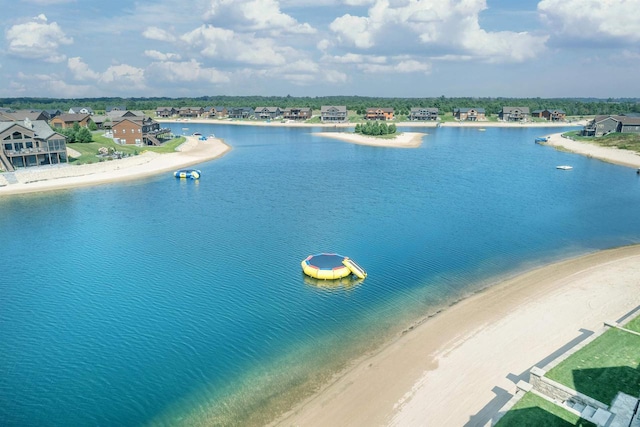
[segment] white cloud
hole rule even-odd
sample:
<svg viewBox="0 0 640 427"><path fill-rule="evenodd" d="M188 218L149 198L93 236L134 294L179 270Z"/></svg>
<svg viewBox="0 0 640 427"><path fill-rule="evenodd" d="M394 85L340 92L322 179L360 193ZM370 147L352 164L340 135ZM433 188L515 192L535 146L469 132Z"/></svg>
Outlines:
<svg viewBox="0 0 640 427"><path fill-rule="evenodd" d="M567 38L599 41L603 38L614 39L628 43L637 43L640 39L640 20L638 16L640 9L640 0L543 0L538 3L538 10L542 17L548 24L551 31L560 36Z"/></svg>
<svg viewBox="0 0 640 427"><path fill-rule="evenodd" d="M148 27L143 31L142 35L148 39L161 41L168 42L172 42L176 40L176 37L167 31L157 27Z"/></svg>
<svg viewBox="0 0 640 427"><path fill-rule="evenodd" d="M402 54L419 51L423 55L439 55L447 51L453 55L470 55L480 60L491 62L521 62L538 56L545 48L546 37L535 36L525 32L517 33L508 31L498 32L489 32L481 28L479 22L479 13L486 8L485 0L444 0L437 2L429 2L421 0L406 0L402 1L376 0L366 16L354 16L347 14L337 18L331 23L330 28L335 34L339 43L363 49L375 49Z"/></svg>
<svg viewBox="0 0 640 427"><path fill-rule="evenodd" d="M236 0L211 0L209 9L205 15L205 21L234 26L236 23L239 29L251 31L265 31L304 34L312 34L317 31L307 23L299 23L296 19L280 10L280 5L278 0L252 0L239 2Z"/></svg>
<svg viewBox="0 0 640 427"><path fill-rule="evenodd" d="M209 58L255 65L281 65L287 63L287 57L295 54L293 49L283 46L279 46L274 40L266 38L258 38L250 34L235 33L234 31L215 27L208 25L204 25L184 35L180 39L194 49L199 49L202 55Z"/></svg>
<svg viewBox="0 0 640 427"><path fill-rule="evenodd" d="M48 23L45 15L41 14L29 22L14 25L6 31L6 38L8 42L8 52L16 56L29 59L37 59L55 63L64 61L67 56L57 51L61 45L67 45L73 43L73 39L66 36L64 32L56 22Z"/></svg>
<svg viewBox="0 0 640 427"><path fill-rule="evenodd" d="M67 64L68 68L72 73L76 80L92 80L96 81L100 78L100 74L90 69L88 65L82 61L80 57L74 57L68 59Z"/></svg>
<svg viewBox="0 0 640 427"><path fill-rule="evenodd" d="M153 77L154 81L179 82L205 82L217 84L220 83L228 83L230 79L228 74L212 68L204 68L198 61L192 60L191 61L175 62L158 62L151 64L148 71Z"/></svg>
<svg viewBox="0 0 640 427"><path fill-rule="evenodd" d="M163 53L156 50L145 50L144 52L145 56L158 61L176 61L181 59L180 55L176 53Z"/></svg>

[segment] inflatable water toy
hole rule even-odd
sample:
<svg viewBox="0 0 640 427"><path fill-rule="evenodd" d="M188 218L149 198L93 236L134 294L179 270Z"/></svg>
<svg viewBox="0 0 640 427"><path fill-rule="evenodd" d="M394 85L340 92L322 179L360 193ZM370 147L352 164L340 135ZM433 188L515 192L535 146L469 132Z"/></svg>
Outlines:
<svg viewBox="0 0 640 427"><path fill-rule="evenodd" d="M201 171L200 170L190 169L186 169L182 170L179 170L173 173L176 178L187 179L199 179L201 175Z"/></svg>
<svg viewBox="0 0 640 427"><path fill-rule="evenodd" d="M365 278L367 274L361 267L352 260L339 254L324 253L314 255L310 255L301 262L302 269L305 274L313 278L325 280L334 280L343 278L352 274L361 279Z"/></svg>

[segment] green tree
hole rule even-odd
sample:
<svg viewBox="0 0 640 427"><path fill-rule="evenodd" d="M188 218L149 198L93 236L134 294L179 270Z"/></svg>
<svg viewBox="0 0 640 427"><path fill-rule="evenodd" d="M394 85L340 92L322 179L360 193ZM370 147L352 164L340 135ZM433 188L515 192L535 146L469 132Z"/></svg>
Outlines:
<svg viewBox="0 0 640 427"><path fill-rule="evenodd" d="M96 131L98 128L96 124L92 120L90 121L88 126L90 131Z"/></svg>
<svg viewBox="0 0 640 427"><path fill-rule="evenodd" d="M88 143L92 142L92 135L88 128L84 127L83 126L76 134L76 136L77 142L82 143Z"/></svg>

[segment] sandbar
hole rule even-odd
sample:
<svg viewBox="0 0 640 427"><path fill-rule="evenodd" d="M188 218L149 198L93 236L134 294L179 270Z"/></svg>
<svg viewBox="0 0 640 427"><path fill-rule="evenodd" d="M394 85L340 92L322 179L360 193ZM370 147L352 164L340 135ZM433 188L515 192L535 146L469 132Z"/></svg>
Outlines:
<svg viewBox="0 0 640 427"><path fill-rule="evenodd" d="M139 155L122 159L82 165L63 165L21 169L13 173L18 183L8 183L5 177L0 176L0 195L8 195L49 191L104 184L139 179L202 163L219 157L225 154L231 148L221 139L210 138L205 141L189 136L185 142L178 147L175 153L160 154L148 151Z"/></svg>
<svg viewBox="0 0 640 427"><path fill-rule="evenodd" d="M369 136L348 132L316 132L314 135L336 139L347 142L362 145L382 147L405 148L416 148L420 146L422 142L422 138L426 133L408 132L404 132L397 135L396 137L388 139Z"/></svg>
<svg viewBox="0 0 640 427"><path fill-rule="evenodd" d="M432 317L418 322L376 353L357 362L316 394L273 423L280 426L332 426L341 425L364 426L484 426L515 392L518 379L528 380L528 371L534 366L544 366L555 352L579 341L591 333L603 329L603 321L615 321L640 307L639 280L640 244L597 252L534 269L492 286L463 300Z"/></svg>
<svg viewBox="0 0 640 427"><path fill-rule="evenodd" d="M634 168L640 168L640 154L632 150L620 149L616 147L608 147L600 146L594 143L585 142L573 140L568 138L562 137L562 133L558 133L548 136L548 141L543 145L548 145L556 147L560 147L565 150L574 153L579 154L611 163Z"/></svg>

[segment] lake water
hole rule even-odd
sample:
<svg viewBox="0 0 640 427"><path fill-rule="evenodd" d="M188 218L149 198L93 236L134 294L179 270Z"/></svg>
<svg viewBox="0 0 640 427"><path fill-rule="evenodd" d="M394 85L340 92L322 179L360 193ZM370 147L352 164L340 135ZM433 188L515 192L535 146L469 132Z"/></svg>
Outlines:
<svg viewBox="0 0 640 427"><path fill-rule="evenodd" d="M538 265L600 249L640 242L640 180L634 170L536 145L533 138L562 129L488 128L484 131L454 128L402 129L428 133L419 149L391 149L353 145L313 135L313 129L188 124L186 132L223 137L234 149L220 159L200 165L201 181L180 181L168 173L141 181L31 195L5 197L0 200L1 271L0 278L0 424L4 426L169 425L258 425L313 390L352 359L372 349L426 315L504 277ZM370 275L363 281L332 284L304 279L299 261L317 252L335 252L354 258ZM555 169L561 163L574 166L570 172ZM179 135L186 124L171 125Z"/></svg>

